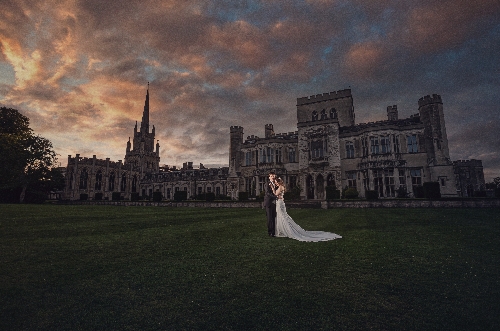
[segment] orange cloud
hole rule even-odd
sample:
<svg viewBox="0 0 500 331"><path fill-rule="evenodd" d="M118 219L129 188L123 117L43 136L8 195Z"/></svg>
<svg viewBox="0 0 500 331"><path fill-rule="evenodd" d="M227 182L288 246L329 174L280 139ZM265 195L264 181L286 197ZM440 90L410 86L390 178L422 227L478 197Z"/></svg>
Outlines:
<svg viewBox="0 0 500 331"><path fill-rule="evenodd" d="M349 50L345 56L344 60L347 72L355 78L370 78L381 64L384 57L384 52L380 45L374 42L366 42L362 43L354 44Z"/></svg>

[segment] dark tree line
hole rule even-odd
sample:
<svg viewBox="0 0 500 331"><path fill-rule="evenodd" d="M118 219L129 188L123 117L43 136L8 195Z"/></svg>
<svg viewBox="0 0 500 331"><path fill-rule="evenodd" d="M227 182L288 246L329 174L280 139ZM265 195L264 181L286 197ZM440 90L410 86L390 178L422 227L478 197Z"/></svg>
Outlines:
<svg viewBox="0 0 500 331"><path fill-rule="evenodd" d="M61 172L56 166L57 158L50 141L34 133L29 126L29 118L19 113L19 111L11 108L1 107L0 112L0 202L42 202L46 199L49 192L64 188L64 179Z"/></svg>

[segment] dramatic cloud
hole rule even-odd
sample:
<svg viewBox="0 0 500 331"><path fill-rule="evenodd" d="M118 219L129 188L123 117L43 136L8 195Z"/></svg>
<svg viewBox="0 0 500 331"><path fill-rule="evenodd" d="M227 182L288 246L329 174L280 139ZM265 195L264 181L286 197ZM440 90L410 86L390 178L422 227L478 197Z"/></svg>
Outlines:
<svg viewBox="0 0 500 331"><path fill-rule="evenodd" d="M474 158L483 160L487 181L500 175L500 159L498 151L500 71L500 2L496 0L478 0L472 4L465 0L392 1L388 0L226 1L142 0L112 1L90 0L2 0L0 14L0 104L18 109L29 117L36 132L52 140L64 166L67 154L123 160L127 140L132 136L135 123L141 120L147 86L149 81L151 117L161 148L161 164L178 165L188 161L213 165L228 165L229 126L243 125L245 135L264 135L264 124L273 123L277 132L296 131L296 98L348 88L352 88L357 123L386 119L386 106L397 104L402 118L418 112L417 100L424 95L436 93L442 95L452 160Z"/></svg>

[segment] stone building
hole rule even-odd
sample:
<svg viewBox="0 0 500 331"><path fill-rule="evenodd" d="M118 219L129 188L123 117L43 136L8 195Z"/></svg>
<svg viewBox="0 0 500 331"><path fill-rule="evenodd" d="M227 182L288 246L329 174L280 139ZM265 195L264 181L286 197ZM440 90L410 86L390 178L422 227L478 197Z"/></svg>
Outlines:
<svg viewBox="0 0 500 331"><path fill-rule="evenodd" d="M482 161L480 160L470 159L472 160L462 160L454 161L454 169L457 191L458 196L463 197L473 197L475 194L475 192L484 192L486 188L483 170Z"/></svg>
<svg viewBox="0 0 500 331"><path fill-rule="evenodd" d="M240 126L230 126L229 167L207 169L202 164L195 169L192 162L185 162L181 168L160 166L159 141L155 142L155 127L149 128L149 93L148 89L140 128L135 124L133 139L127 142L124 162L81 157L78 153L75 157L68 156L65 187L63 199L79 199L83 196L92 199L111 199L119 194L122 199L130 199L134 196L151 197L154 192L161 192L164 198L172 200L176 191L187 191L186 195L191 198L205 193L213 193L217 196L238 199L240 192L247 192L249 196L258 196L263 190L270 170L274 170L285 182L288 188L300 187L302 200L325 200L327 187L355 188L363 198L367 191L377 191L380 198L388 198L400 196L415 197L416 188L426 182L439 182L441 195L445 197L468 196L485 185L481 161L474 160L451 162L449 154L442 100L439 95L425 96L418 101L418 113L404 119L399 119L397 105L387 107L387 120L375 122L356 124L352 93L350 89L298 98L296 107L297 117L297 132L275 133L273 124L265 124L263 137L251 135L244 139L244 129Z"/></svg>

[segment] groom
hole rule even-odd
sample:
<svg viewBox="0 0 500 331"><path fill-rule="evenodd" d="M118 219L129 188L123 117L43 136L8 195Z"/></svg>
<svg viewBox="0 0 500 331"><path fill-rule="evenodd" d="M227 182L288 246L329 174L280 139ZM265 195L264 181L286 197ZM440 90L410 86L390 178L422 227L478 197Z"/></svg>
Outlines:
<svg viewBox="0 0 500 331"><path fill-rule="evenodd" d="M269 171L269 182L265 189L264 206L266 209L268 232L269 236L275 237L276 215L276 201L277 197L273 192L273 188L276 188L276 184L275 181L276 175L274 171Z"/></svg>

